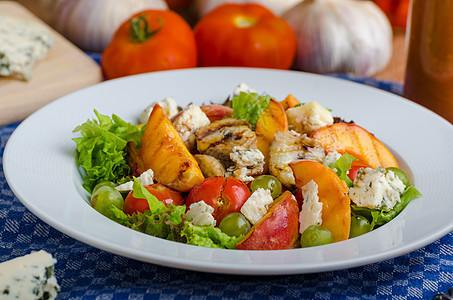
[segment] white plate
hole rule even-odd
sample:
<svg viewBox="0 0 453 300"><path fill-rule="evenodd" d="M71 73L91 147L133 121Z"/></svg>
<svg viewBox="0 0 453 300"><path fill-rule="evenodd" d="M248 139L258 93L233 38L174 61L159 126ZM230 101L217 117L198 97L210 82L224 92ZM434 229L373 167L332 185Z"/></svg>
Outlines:
<svg viewBox="0 0 453 300"><path fill-rule="evenodd" d="M333 78L290 71L236 68L200 68L153 73L108 81L66 96L46 106L21 123L8 141L4 154L4 171L10 187L22 203L42 220L73 238L107 251L142 261L179 268L219 273L240 274L291 274L327 271L364 265L403 255L431 243L453 230L453 158L451 154L453 147L453 125L422 107L393 94L363 85ZM89 206L87 194L81 186L82 182L75 164L75 144L71 139L76 136L71 132L76 126L94 117L94 108L103 114L116 114L128 121L135 123L139 114L150 102L172 96L182 105L193 103L222 103L240 81L260 92L266 92L280 101L290 93L305 103L314 99L332 110L333 115L352 120L371 131L394 152L402 168L411 175L411 180L424 196L415 200L395 219L388 224L368 234L346 241L315 248L273 251L247 251L212 249L181 244L145 235L117 224L102 216Z"/></svg>

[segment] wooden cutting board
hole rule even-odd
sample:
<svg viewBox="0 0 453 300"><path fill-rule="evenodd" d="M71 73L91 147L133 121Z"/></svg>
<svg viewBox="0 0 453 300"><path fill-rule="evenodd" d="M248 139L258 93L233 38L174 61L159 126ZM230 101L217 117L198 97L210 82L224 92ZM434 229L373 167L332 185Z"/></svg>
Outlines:
<svg viewBox="0 0 453 300"><path fill-rule="evenodd" d="M2 14L35 20L46 26L53 35L54 39L54 44L45 58L37 62L32 71L32 79L28 82L4 77L0 77L0 125L12 123L23 119L35 111L48 103L76 90L98 83L103 80L101 69L98 64L81 50L75 46L61 35L51 28L20 4L10 1L0 1L0 14Z"/></svg>

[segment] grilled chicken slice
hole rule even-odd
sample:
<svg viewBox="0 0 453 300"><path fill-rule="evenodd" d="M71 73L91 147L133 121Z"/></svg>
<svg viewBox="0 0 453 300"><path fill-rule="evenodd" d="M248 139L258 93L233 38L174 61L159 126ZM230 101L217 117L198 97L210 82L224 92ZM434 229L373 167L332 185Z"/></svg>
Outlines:
<svg viewBox="0 0 453 300"><path fill-rule="evenodd" d="M246 121L239 120L232 118L221 119L199 129L196 134L197 135L196 140L198 152L215 157L227 168L234 164L230 157L230 153L232 153L235 146L240 146L246 149L256 149L256 145L257 139L255 133L252 129L250 123Z"/></svg>
<svg viewBox="0 0 453 300"><path fill-rule="evenodd" d="M270 147L269 172L279 179L283 185L290 189L295 189L295 179L292 170L288 163L298 160L304 159L322 162L325 156L325 151L323 147L318 144L315 140L309 138L304 134L302 135L294 131L279 131L275 134L275 138Z"/></svg>

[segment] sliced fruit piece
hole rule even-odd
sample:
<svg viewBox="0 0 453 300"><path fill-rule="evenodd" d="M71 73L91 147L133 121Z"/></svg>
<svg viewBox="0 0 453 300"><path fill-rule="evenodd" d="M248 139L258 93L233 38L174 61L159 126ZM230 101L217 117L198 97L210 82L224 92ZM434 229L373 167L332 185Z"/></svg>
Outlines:
<svg viewBox="0 0 453 300"><path fill-rule="evenodd" d="M195 185L203 181L204 177L194 157L189 151L179 133L177 132L169 118L164 113L160 105L156 104L151 113L143 135L141 154L145 170L149 169L153 170L156 181L176 190L182 192L188 191Z"/></svg>
<svg viewBox="0 0 453 300"><path fill-rule="evenodd" d="M398 167L398 163L392 154L384 145L380 140L359 125L346 123L337 123L332 125L321 128L312 133L311 138L315 139L320 144L329 152L334 151L335 150L341 154L348 153L359 159L361 163L366 164L374 168L381 165L383 168L392 167Z"/></svg>
<svg viewBox="0 0 453 300"><path fill-rule="evenodd" d="M348 239L350 230L350 220L351 216L350 201L348 194L348 188L345 182L341 180L333 170L317 162L306 160L300 160L289 164L293 171L295 178L296 186L300 189L312 180L318 185L318 193L319 201L323 203L322 212L322 226L330 230L336 242Z"/></svg>
<svg viewBox="0 0 453 300"><path fill-rule="evenodd" d="M207 105L201 105L200 107L202 111L206 114L211 123L218 120L231 117L233 113L233 112L232 108L223 105L215 104L209 104Z"/></svg>
<svg viewBox="0 0 453 300"><path fill-rule="evenodd" d="M280 103L285 111L289 108L292 108L299 104L301 104L301 102L296 98L290 94L282 101L280 101Z"/></svg>
<svg viewBox="0 0 453 300"><path fill-rule="evenodd" d="M299 224L298 220L299 214L299 210L297 202L292 194L288 191L286 191L278 198L274 202L265 215L253 226L242 240L236 245L236 249L245 250L270 250L291 249L298 238L299 234Z"/></svg>
<svg viewBox="0 0 453 300"><path fill-rule="evenodd" d="M271 99L268 107L261 115L258 120L256 125L255 132L257 139L257 148L264 155L265 159L264 173L267 173L268 168L269 164L269 149L274 139L276 131L288 131L288 123L285 112L281 104L275 100Z"/></svg>

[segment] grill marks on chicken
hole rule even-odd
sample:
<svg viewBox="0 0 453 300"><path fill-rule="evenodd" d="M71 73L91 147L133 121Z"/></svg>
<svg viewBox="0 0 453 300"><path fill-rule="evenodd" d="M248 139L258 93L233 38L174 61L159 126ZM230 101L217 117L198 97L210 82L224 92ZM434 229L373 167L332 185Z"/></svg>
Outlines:
<svg viewBox="0 0 453 300"><path fill-rule="evenodd" d="M232 118L220 119L222 120L215 121L208 125L199 129L197 132L197 149L200 153L210 155L216 158L227 168L233 165L234 163L230 158L230 153L232 153L235 146L240 146L246 149L256 149L257 138L249 122L241 120L237 120Z"/></svg>

